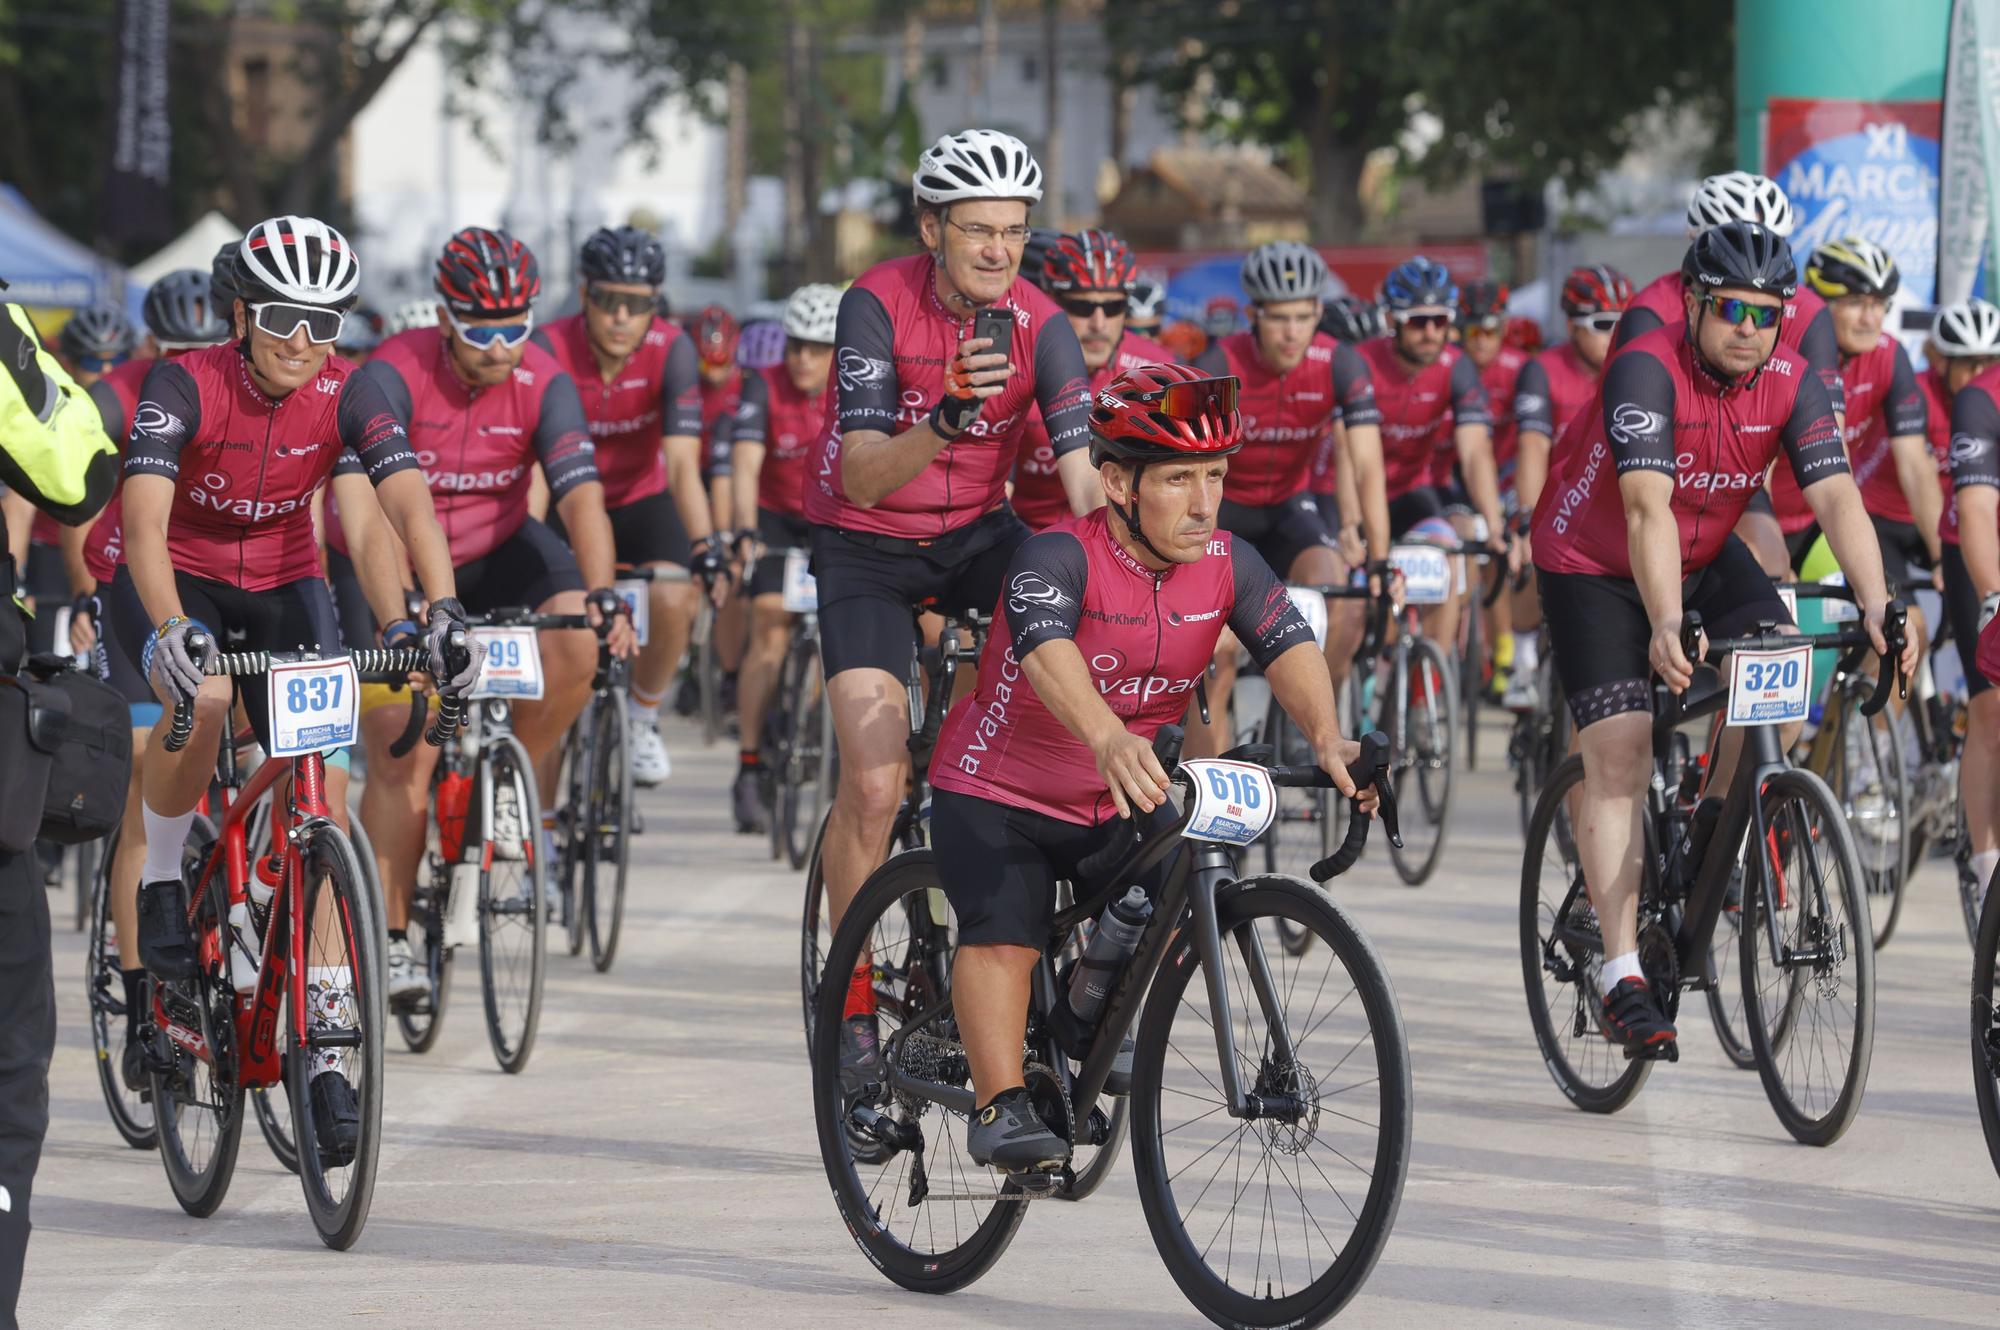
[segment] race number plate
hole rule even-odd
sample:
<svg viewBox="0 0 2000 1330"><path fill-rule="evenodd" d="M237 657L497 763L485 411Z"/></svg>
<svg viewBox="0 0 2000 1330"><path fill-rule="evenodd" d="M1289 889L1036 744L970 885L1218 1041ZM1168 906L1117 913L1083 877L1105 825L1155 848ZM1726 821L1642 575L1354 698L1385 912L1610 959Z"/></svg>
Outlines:
<svg viewBox="0 0 2000 1330"><path fill-rule="evenodd" d="M1731 686L1726 723L1737 727L1791 723L1805 720L1808 713L1808 695L1811 678L1810 645L1769 651L1736 651L1731 655Z"/></svg>
<svg viewBox="0 0 2000 1330"><path fill-rule="evenodd" d="M816 581L809 569L810 555L806 550L794 549L786 553L782 591L783 609L791 613L811 613L817 610Z"/></svg>
<svg viewBox="0 0 2000 1330"><path fill-rule="evenodd" d="M1444 603L1449 597L1451 586L1450 560L1447 551L1436 547L1421 545L1392 546L1389 560L1403 578L1406 603L1420 605Z"/></svg>
<svg viewBox="0 0 2000 1330"><path fill-rule="evenodd" d="M1192 780L1195 793L1195 809L1182 834L1187 839L1243 845L1255 841L1271 823L1277 806L1275 789L1265 768L1253 764L1217 759L1188 761L1181 764Z"/></svg>
<svg viewBox="0 0 2000 1330"><path fill-rule="evenodd" d="M473 634L486 645L487 653L472 697L478 698L539 699L543 694L543 673L535 630L528 628L478 628Z"/></svg>
<svg viewBox="0 0 2000 1330"><path fill-rule="evenodd" d="M1322 594L1309 588L1287 586L1287 593L1310 628L1317 644L1324 648L1328 623L1326 601Z"/></svg>
<svg viewBox="0 0 2000 1330"><path fill-rule="evenodd" d="M1852 602L1842 599L1829 597L1821 600L1823 619L1830 624L1858 621L1859 609ZM1825 575L1820 579L1821 585L1836 586L1846 586L1844 574L1839 571Z"/></svg>
<svg viewBox="0 0 2000 1330"><path fill-rule="evenodd" d="M354 743L356 732L358 677L351 659L344 657L330 660L273 663L267 675L268 702L271 725L271 758L283 758L347 746Z"/></svg>
<svg viewBox="0 0 2000 1330"><path fill-rule="evenodd" d="M635 632L638 645L645 646L649 639L650 584L644 581L632 580L620 580L614 583L614 591L625 604Z"/></svg>

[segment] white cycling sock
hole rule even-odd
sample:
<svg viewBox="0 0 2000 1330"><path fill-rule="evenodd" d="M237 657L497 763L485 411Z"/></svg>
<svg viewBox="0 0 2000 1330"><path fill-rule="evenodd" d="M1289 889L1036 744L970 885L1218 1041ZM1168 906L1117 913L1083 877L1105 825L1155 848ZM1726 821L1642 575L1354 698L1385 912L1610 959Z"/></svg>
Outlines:
<svg viewBox="0 0 2000 1330"><path fill-rule="evenodd" d="M1626 978L1644 979L1636 950L1606 960L1601 971L1602 988L1607 992Z"/></svg>
<svg viewBox="0 0 2000 1330"><path fill-rule="evenodd" d="M354 1015L353 973L350 966L307 966L306 987L310 1026L315 1029L350 1028L358 1024ZM315 1078L340 1068L342 1049L330 1048L311 1053L311 1077Z"/></svg>
<svg viewBox="0 0 2000 1330"><path fill-rule="evenodd" d="M148 806L142 809L146 848L146 854L141 876L141 882L178 880L181 874L182 848L195 814L192 809L182 815L171 817L159 815Z"/></svg>
<svg viewBox="0 0 2000 1330"><path fill-rule="evenodd" d="M1538 626L1536 629L1516 630L1514 634L1514 648L1515 652L1513 668L1518 672L1532 671L1538 663L1538 638L1540 630Z"/></svg>
<svg viewBox="0 0 2000 1330"><path fill-rule="evenodd" d="M1976 880L1976 888L1982 899L1993 876L1996 866L2000 864L2000 850L1974 852L1970 858L1972 871Z"/></svg>
<svg viewBox="0 0 2000 1330"><path fill-rule="evenodd" d="M628 715L631 720L644 724L656 724L661 699L657 698L643 702L635 691L628 698Z"/></svg>

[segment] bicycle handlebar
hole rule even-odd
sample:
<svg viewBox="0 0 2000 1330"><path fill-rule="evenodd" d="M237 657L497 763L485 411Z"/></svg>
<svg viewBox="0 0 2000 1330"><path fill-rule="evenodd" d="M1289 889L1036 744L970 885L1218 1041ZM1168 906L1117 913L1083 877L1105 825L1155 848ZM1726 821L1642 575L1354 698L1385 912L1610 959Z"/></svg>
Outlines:
<svg viewBox="0 0 2000 1330"><path fill-rule="evenodd" d="M1864 627L1855 626L1818 634L1787 634L1772 632L1731 639L1709 639L1705 655L1699 652L1703 625L1699 612L1690 612L1684 617L1680 641L1683 652L1690 660L1702 659L1712 663L1733 651L1778 649L1803 645L1832 650L1873 649ZM1892 677L1900 699L1907 698L1907 676L1900 670L1900 658L1907 643L1907 607L1892 601L1884 612L1882 628L1884 643L1883 663L1890 668L1879 669L1873 694L1860 708L1862 715L1873 717L1887 704Z"/></svg>

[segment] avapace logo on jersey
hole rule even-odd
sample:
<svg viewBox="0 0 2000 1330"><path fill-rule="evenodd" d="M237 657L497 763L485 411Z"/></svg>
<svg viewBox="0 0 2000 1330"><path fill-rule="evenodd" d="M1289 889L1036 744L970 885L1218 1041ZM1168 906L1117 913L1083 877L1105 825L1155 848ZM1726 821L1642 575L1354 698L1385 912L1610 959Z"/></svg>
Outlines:
<svg viewBox="0 0 2000 1330"><path fill-rule="evenodd" d="M1009 710L1021 677L1021 668L1011 648L1002 654L998 678L994 681L992 699L975 721L965 751L958 756L957 763L962 771L976 775L984 758L990 751L991 744L1010 723Z"/></svg>
<svg viewBox="0 0 2000 1330"><path fill-rule="evenodd" d="M1115 714L1132 715L1156 698L1184 694L1192 691L1205 673L1205 668L1184 678L1175 679L1149 673L1129 673L1129 664L1123 654L1115 650L1106 649L1092 653L1087 662L1102 696Z"/></svg>
<svg viewBox="0 0 2000 1330"><path fill-rule="evenodd" d="M230 477L222 471L210 471L199 476L186 490L189 501L197 507L225 516L251 522L268 520L297 513L310 507L311 493L280 501L266 501L253 498L231 499L225 494L231 483Z"/></svg>
<svg viewBox="0 0 2000 1330"><path fill-rule="evenodd" d="M1575 483L1560 493L1551 520L1554 531L1560 534L1567 533L1573 519L1579 516L1587 503L1600 476L1609 451L1603 442L1593 445L1582 472Z"/></svg>
<svg viewBox="0 0 2000 1330"><path fill-rule="evenodd" d="M482 492L504 490L513 486L525 476L528 467L524 464L496 471L464 472L444 472L430 470L419 454L419 464L426 467L424 472L427 484L435 492Z"/></svg>
<svg viewBox="0 0 2000 1330"><path fill-rule="evenodd" d="M1696 455L1690 451L1676 455L1675 464L1678 487L1704 491L1719 492L1757 489L1762 483L1762 473L1732 472L1698 469Z"/></svg>

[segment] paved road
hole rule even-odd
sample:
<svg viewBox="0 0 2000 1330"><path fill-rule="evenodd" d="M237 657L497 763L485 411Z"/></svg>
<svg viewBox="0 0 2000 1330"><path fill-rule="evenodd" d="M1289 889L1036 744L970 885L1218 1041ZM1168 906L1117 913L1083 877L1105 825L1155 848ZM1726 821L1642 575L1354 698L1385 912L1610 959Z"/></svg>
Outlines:
<svg viewBox="0 0 2000 1330"><path fill-rule="evenodd" d="M496 1072L477 1015L477 975L461 966L455 1011L431 1055L391 1054L387 1150L367 1233L349 1254L326 1251L312 1232L298 1188L251 1131L226 1205L210 1220L189 1220L173 1203L156 1157L120 1145L99 1100L81 1001L81 936L57 936L61 1036L21 1321L25 1327L175 1327L291 1319L432 1326L1021 1325L1044 1319L1097 1327L1201 1324L1154 1255L1126 1165L1086 1205L1038 1204L998 1268L968 1290L939 1301L900 1292L868 1267L838 1222L815 1149L796 994L797 879L723 824L727 755L697 748L683 729L670 736L678 770L670 793L649 794L625 942L610 976L553 957L540 1039L525 1075ZM1568 1109L1538 1063L1521 996L1515 918L1519 850L1510 789L1491 771L1463 786L1445 868L1425 890L1404 890L1375 862L1336 885L1387 958L1414 1048L1415 1134L1409 1189L1384 1259L1341 1323L1358 1326L1735 1325L1990 1327L2000 1322L2000 1191L1977 1125L1966 1046L1967 948L1944 873L1928 867L1881 966L1881 1008L1870 1091L1857 1125L1831 1150L1793 1145L1774 1119L1754 1074L1731 1071L1699 1019L1687 1021L1683 1061L1656 1073L1635 1105L1608 1119Z"/></svg>

